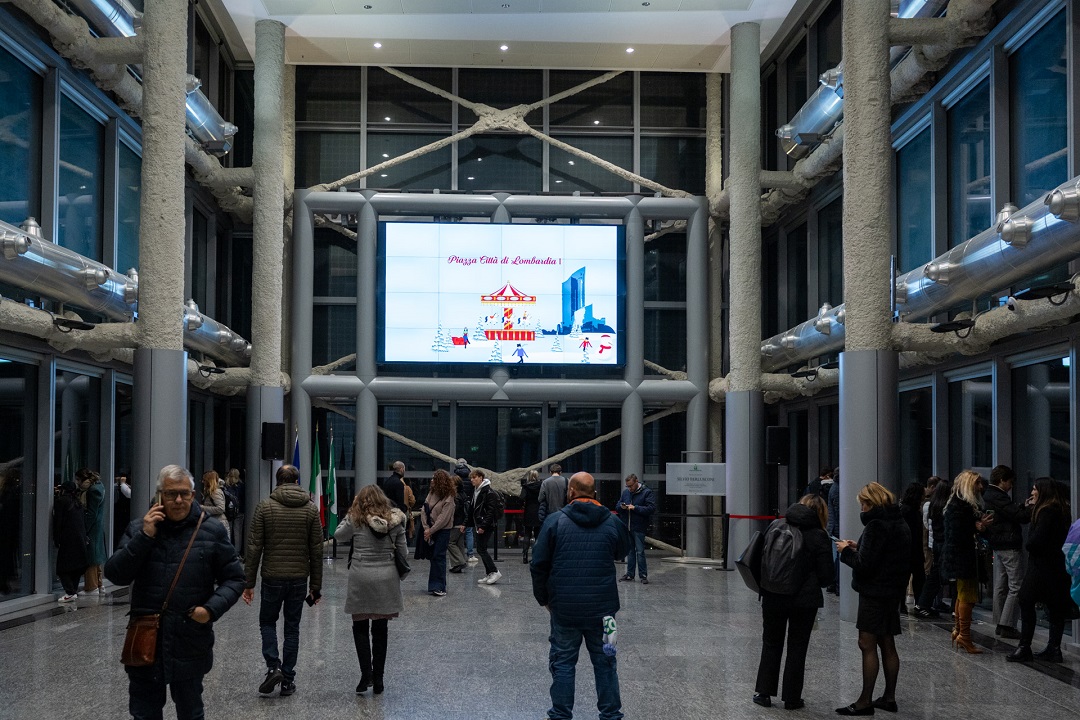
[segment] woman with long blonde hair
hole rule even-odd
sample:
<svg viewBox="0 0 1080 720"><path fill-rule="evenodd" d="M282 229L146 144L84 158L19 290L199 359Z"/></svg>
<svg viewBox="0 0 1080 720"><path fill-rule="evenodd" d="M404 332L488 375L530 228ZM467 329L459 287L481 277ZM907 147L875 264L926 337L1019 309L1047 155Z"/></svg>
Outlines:
<svg viewBox="0 0 1080 720"><path fill-rule="evenodd" d="M356 687L356 694L362 693L371 685L376 695L384 691L384 671L388 642L388 621L399 616L404 607L395 557L406 560L405 515L393 505L378 485L365 485L357 494L343 521L335 532L337 542L352 544L348 564L348 589L344 610L353 617L352 632L361 673L360 681Z"/></svg>
<svg viewBox="0 0 1080 720"><path fill-rule="evenodd" d="M202 493L201 506L207 515L214 518L220 522L228 534L230 530L229 523L225 514L226 506L224 492L221 486L219 473L212 470L202 474Z"/></svg>
<svg viewBox="0 0 1080 720"><path fill-rule="evenodd" d="M852 568L852 587L859 595L856 625L859 632L858 645L862 655L862 692L854 703L836 710L837 714L848 716L873 715L875 708L897 712L895 694L900 663L894 637L900 633L899 603L906 591L909 573L910 531L891 492L877 482L870 482L857 493L864 530L858 541L842 540L835 542L841 561ZM879 667L884 670L885 686L881 697L872 699Z"/></svg>
<svg viewBox="0 0 1080 720"><path fill-rule="evenodd" d="M973 644L970 632L973 609L979 598L978 561L976 549L977 536L993 522L992 514L984 512L981 494L982 483L980 474L970 469L959 473L953 482L953 491L943 511L944 541L941 558L941 570L943 578L956 581L957 590L954 610L955 620L952 636L954 645L971 654L980 654L984 652Z"/></svg>

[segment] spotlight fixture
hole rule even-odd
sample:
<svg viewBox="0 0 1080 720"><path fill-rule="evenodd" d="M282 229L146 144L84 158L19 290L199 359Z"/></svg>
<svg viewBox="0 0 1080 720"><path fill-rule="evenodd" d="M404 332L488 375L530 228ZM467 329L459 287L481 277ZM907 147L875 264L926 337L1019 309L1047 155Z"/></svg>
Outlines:
<svg viewBox="0 0 1080 720"><path fill-rule="evenodd" d="M375 42L373 45L374 48L378 49L382 48L382 43L380 42Z"/></svg>
<svg viewBox="0 0 1080 720"><path fill-rule="evenodd" d="M1052 305L1060 305L1067 301L1069 293L1074 290L1074 285L1070 282L1064 282L1032 287L1017 293L1013 296L1017 300L1033 300L1045 298L1049 300ZM1054 298L1060 295L1066 296L1059 301L1055 302Z"/></svg>
<svg viewBox="0 0 1080 720"><path fill-rule="evenodd" d="M225 369L209 365L200 365L198 368L199 372L203 377L208 378L212 375L223 374L225 373Z"/></svg>
<svg viewBox="0 0 1080 720"><path fill-rule="evenodd" d="M817 369L839 369L839 360L834 360L819 365Z"/></svg>
<svg viewBox="0 0 1080 720"><path fill-rule="evenodd" d="M601 120L594 120L593 123L595 125L600 125Z"/></svg>
<svg viewBox="0 0 1080 720"><path fill-rule="evenodd" d="M630 54L634 52L634 48L633 47L629 47L626 49L626 53Z"/></svg>
<svg viewBox="0 0 1080 720"><path fill-rule="evenodd" d="M956 332L959 337L959 332L963 330L969 330L975 325L975 321L971 319L959 319L940 323L930 326L930 332L941 333ZM968 337L966 334L960 337Z"/></svg>
<svg viewBox="0 0 1080 720"><path fill-rule="evenodd" d="M509 45L503 44L500 46L500 50L504 52L508 51L509 47L507 46Z"/></svg>
<svg viewBox="0 0 1080 720"><path fill-rule="evenodd" d="M804 378L812 382L817 378L819 368L803 368L789 374L793 378Z"/></svg>
<svg viewBox="0 0 1080 720"><path fill-rule="evenodd" d="M82 331L92 330L96 324L76 319L66 318L57 316L53 318L53 324L56 329L63 333L68 333L74 330L84 330Z"/></svg>
<svg viewBox="0 0 1080 720"><path fill-rule="evenodd" d="M651 3L646 1L641 3L643 7L648 7L652 4Z"/></svg>

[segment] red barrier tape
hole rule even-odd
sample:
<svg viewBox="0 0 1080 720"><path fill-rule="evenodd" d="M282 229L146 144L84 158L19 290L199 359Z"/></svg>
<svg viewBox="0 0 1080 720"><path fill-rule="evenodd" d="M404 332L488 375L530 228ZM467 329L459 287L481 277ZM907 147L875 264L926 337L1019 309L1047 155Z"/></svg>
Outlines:
<svg viewBox="0 0 1080 720"><path fill-rule="evenodd" d="M516 514L524 514L524 509L507 509L503 511L505 515Z"/></svg>
<svg viewBox="0 0 1080 720"><path fill-rule="evenodd" d="M781 516L765 515L736 515L732 514L728 516L731 519L739 519L762 520L770 520L781 519Z"/></svg>

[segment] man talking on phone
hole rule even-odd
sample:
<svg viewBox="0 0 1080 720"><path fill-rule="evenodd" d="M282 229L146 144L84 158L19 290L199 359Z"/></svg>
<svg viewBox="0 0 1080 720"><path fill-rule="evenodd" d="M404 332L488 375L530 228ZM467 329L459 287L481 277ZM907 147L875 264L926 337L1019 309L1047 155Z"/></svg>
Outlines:
<svg viewBox="0 0 1080 720"><path fill-rule="evenodd" d="M262 579L262 595L259 618L263 655L268 671L259 688L260 694L271 695L280 683L280 696L290 696L296 691L295 670L299 646L299 628L304 601L313 606L319 602L322 579L322 550L323 536L319 511L311 501L309 493L298 485L299 471L294 465L283 465L276 473L276 489L256 507L246 547L244 601L250 605L254 599L256 579L261 565ZM277 643L277 624L279 613L284 615L284 641L280 658Z"/></svg>
<svg viewBox="0 0 1080 720"><path fill-rule="evenodd" d="M104 576L115 584L131 585L131 616L160 615L153 664L127 667L129 682L129 712L134 720L161 719L168 689L175 704L177 720L203 720L203 678L213 667L214 624L239 599L243 586L243 569L223 524L203 521L207 518L195 498L192 473L177 465L166 465L159 473L157 485L158 500L143 517L128 524L118 550L105 562Z"/></svg>

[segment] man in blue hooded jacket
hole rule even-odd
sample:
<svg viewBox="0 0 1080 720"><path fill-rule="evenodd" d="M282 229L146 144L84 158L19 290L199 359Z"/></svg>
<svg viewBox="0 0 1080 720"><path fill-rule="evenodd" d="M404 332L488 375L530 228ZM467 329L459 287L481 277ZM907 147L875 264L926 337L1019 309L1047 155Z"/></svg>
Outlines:
<svg viewBox="0 0 1080 720"><path fill-rule="evenodd" d="M568 487L568 504L546 518L534 546L531 569L534 598L550 612L550 640L549 665L552 675L550 693L552 706L547 715L550 720L569 720L573 717L575 670L583 638L592 662L597 689L597 704L600 720L619 720L623 718L615 655L605 655L603 648L603 617L616 614L620 607L614 562L629 553L630 541L626 527L595 499L595 481L590 474L582 472L571 476Z"/></svg>

